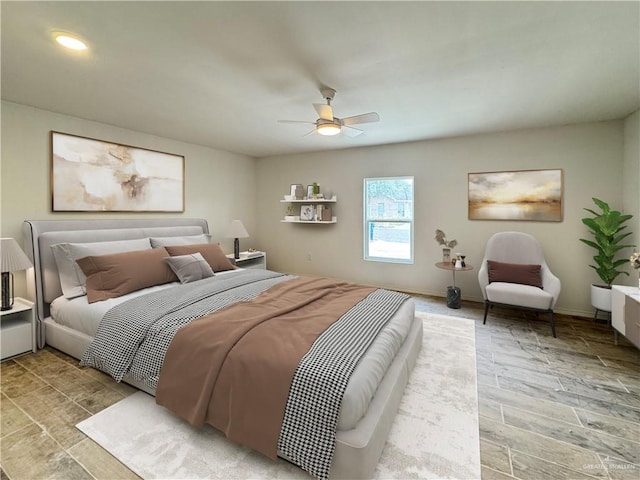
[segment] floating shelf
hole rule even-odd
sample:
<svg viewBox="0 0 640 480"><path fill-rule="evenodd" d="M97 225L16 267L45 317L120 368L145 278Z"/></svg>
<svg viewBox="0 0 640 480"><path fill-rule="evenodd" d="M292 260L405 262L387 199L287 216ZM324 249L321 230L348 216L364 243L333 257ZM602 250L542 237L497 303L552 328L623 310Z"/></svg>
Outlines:
<svg viewBox="0 0 640 480"><path fill-rule="evenodd" d="M302 220L280 220L281 223L285 223L306 224L332 224L337 223L337 217L333 216L331 221L324 221Z"/></svg>
<svg viewBox="0 0 640 480"><path fill-rule="evenodd" d="M305 203L309 204L330 203L335 203L337 202L337 198L338 197L334 196L330 199L305 199L299 200L301 199L295 200L280 200L280 203Z"/></svg>

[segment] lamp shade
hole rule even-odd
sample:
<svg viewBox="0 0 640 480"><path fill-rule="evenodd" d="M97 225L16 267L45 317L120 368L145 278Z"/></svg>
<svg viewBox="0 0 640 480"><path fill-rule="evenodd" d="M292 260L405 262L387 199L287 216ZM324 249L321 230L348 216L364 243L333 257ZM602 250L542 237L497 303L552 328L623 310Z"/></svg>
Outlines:
<svg viewBox="0 0 640 480"><path fill-rule="evenodd" d="M240 220L233 220L227 233L226 238L245 238L250 237L246 229Z"/></svg>
<svg viewBox="0 0 640 480"><path fill-rule="evenodd" d="M32 264L26 255L13 238L0 238L0 253L1 261L0 272L11 272L25 270L31 268Z"/></svg>

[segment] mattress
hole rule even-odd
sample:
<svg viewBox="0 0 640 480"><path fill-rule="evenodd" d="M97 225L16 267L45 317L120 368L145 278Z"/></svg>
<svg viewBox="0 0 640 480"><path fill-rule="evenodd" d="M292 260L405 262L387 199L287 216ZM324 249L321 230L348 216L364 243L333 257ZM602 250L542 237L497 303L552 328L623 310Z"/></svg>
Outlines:
<svg viewBox="0 0 640 480"><path fill-rule="evenodd" d="M414 305L412 300L407 300L385 326L359 363L349 381L342 402L338 424L338 430L349 430L354 428L366 412L380 382L407 336L414 318ZM116 305L144 294L170 288L179 284L166 284L141 290L116 298L89 304L86 296L69 299L59 297L51 303L51 316L55 322L91 337L95 336L100 321L106 312ZM233 275L234 271L226 274Z"/></svg>

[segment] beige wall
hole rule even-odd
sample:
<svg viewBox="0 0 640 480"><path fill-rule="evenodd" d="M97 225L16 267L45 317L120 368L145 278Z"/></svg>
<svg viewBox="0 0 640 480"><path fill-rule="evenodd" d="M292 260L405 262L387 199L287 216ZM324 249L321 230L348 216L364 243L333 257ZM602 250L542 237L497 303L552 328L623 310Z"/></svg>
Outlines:
<svg viewBox="0 0 640 480"><path fill-rule="evenodd" d="M626 120L391 145L267 158L256 160L249 157L168 139L6 102L2 102L1 235L21 239L21 224L24 219L101 218L146 217L150 214L54 213L50 211L49 163L49 130L54 130L185 155L186 164L186 216L206 218L215 237L228 252L233 246L223 235L231 219L241 218L252 236L241 245L267 250L270 269L292 272L326 275L393 288L442 296L452 276L432 266L440 259L440 249L433 237L437 227L460 242L456 250L466 252L469 263L478 265L488 236L500 230L520 230L540 238L551 266L563 281L563 291L557 307L560 312L591 315L587 286L598 278L588 266L591 252L577 240L587 232L580 221L593 196L605 199L613 206L634 214L634 243L640 234L640 163L638 151L638 111ZM467 172L544 168L564 169L564 221L559 223L467 221ZM415 175L415 265L403 265L366 262L362 259L362 184L365 177ZM315 181L339 197L335 210L339 222L334 225L297 225L280 223L287 205L279 202L291 183L309 184ZM481 300L475 271L456 276L464 298ZM24 280L17 274L17 294L24 293ZM630 283L632 278L624 277L622 283ZM174 214L153 214L166 217Z"/></svg>
<svg viewBox="0 0 640 480"><path fill-rule="evenodd" d="M607 122L482 135L403 144L267 158L257 160L259 202L257 222L261 248L268 250L270 268L291 272L328 275L381 286L442 296L451 279L451 273L433 267L441 258L441 251L434 239L434 231L439 228L460 243L455 250L466 253L468 263L478 266L487 240L495 231L514 230L531 233L541 241L551 268L562 280L562 293L557 306L559 312L592 315L588 286L598 278L588 266L591 251L577 240L587 232L580 220L584 215L583 207L593 207L591 197L595 196L606 200L615 208L622 208L623 141L624 121ZM467 173L471 172L558 168L564 171L564 221L557 223L496 221L471 221L467 219ZM413 175L415 179L415 263L411 265L368 262L363 260L362 184L364 177ZM334 207L339 222L334 225L301 225L280 223L287 205L279 203L291 183L309 184L314 181L338 196L338 204ZM476 271L457 274L456 281L466 298L481 301ZM635 191L639 188L636 176Z"/></svg>
<svg viewBox="0 0 640 480"><path fill-rule="evenodd" d="M1 235L22 241L21 224L26 219L119 218L187 216L207 219L215 240L221 242L226 251L232 252L232 241L224 237L231 220L236 218L241 219L251 235L256 231L255 159L245 156L168 139L7 102L2 102L1 189ZM55 213L51 211L50 168L50 134L51 130L178 154L185 156L185 212L181 214L73 213ZM16 276L16 294L24 295L24 274L20 271Z"/></svg>

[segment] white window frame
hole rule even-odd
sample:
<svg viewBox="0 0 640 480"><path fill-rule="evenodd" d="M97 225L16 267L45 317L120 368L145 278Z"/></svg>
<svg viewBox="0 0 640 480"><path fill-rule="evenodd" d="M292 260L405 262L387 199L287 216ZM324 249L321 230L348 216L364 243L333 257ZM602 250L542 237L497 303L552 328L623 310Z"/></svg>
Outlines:
<svg viewBox="0 0 640 480"><path fill-rule="evenodd" d="M413 176L394 176L392 177L372 177L364 178L363 185L363 244L364 260L369 261L406 264L414 264L414 226L415 212L414 208L415 202L415 181ZM377 218L378 209L376 208L376 212L370 212L373 216L369 217L367 191L367 186L369 181L382 181L385 180L411 180L412 186L412 196L410 205L411 213L410 219L397 219ZM369 252L369 231L371 222L379 222L405 224L409 224L410 236L410 257L407 259L371 256Z"/></svg>

